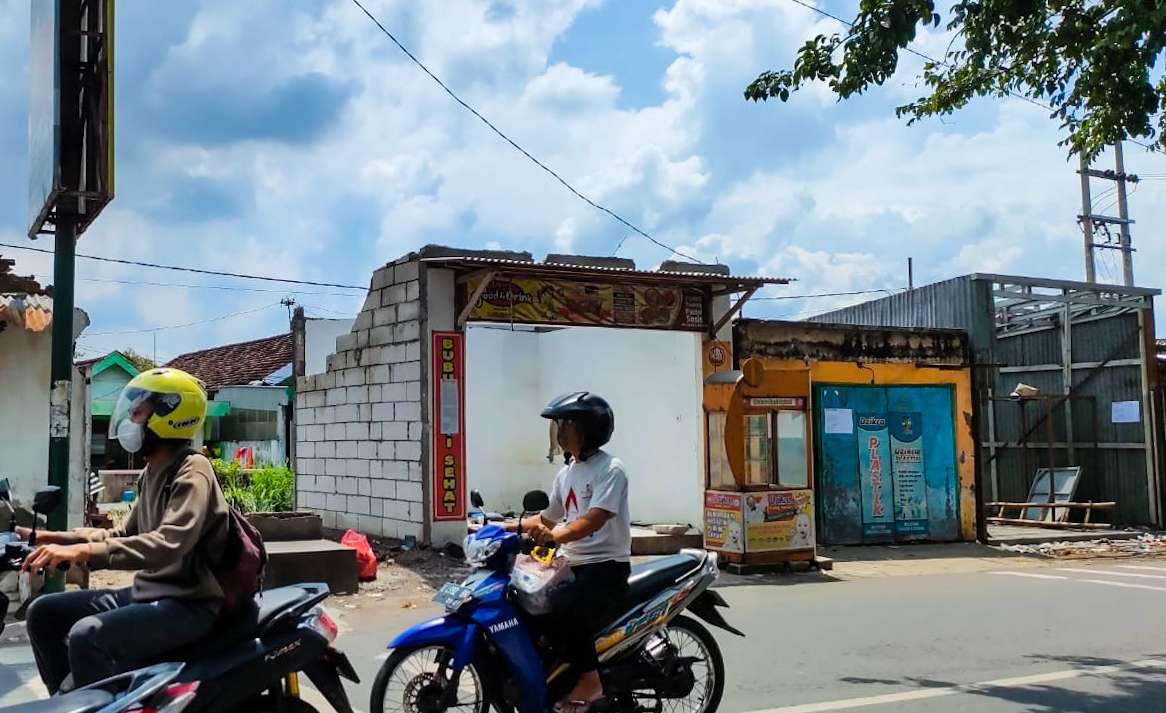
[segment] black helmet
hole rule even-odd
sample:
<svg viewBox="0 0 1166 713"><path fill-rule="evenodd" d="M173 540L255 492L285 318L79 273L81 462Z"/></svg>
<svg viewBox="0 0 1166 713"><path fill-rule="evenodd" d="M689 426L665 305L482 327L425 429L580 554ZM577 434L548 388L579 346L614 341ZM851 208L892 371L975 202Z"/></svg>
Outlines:
<svg viewBox="0 0 1166 713"><path fill-rule="evenodd" d="M596 450L606 444L610 439L614 430L614 413L607 401L595 394L588 392L573 392L554 399L541 412L541 417L548 419L577 421L582 425L583 447L588 451Z"/></svg>

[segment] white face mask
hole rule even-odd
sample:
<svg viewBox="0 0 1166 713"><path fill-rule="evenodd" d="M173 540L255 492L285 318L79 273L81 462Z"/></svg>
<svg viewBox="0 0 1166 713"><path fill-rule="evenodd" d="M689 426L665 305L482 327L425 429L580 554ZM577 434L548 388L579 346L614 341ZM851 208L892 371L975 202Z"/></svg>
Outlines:
<svg viewBox="0 0 1166 713"><path fill-rule="evenodd" d="M118 425L117 433L116 437L122 448L127 452L132 454L137 452L142 448L144 436L144 426L135 423L131 420L127 418Z"/></svg>

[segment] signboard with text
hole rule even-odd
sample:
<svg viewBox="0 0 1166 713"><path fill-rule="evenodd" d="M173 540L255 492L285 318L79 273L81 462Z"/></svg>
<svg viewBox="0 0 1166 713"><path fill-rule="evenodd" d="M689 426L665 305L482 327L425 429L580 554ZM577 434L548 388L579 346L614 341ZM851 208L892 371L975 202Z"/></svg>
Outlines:
<svg viewBox="0 0 1166 713"><path fill-rule="evenodd" d="M453 332L434 332L432 346L432 404L433 424L432 432L433 474L433 520L438 521L460 520L466 518L466 456L464 426L464 334Z"/></svg>
<svg viewBox="0 0 1166 713"><path fill-rule="evenodd" d="M468 315L470 320L535 324L560 324L702 331L708 328L704 291L693 288L533 278L495 278L480 294ZM469 280L466 286L466 295L473 296L481 284L480 280Z"/></svg>

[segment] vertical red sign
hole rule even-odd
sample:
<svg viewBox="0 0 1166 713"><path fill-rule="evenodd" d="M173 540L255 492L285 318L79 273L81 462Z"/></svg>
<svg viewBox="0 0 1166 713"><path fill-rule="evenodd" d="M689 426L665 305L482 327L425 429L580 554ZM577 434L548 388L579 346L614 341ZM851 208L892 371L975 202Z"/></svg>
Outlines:
<svg viewBox="0 0 1166 713"><path fill-rule="evenodd" d="M437 521L460 520L466 517L465 445L464 424L464 349L463 334L455 332L434 332L432 346L431 392L432 396L431 424L433 463L433 519Z"/></svg>

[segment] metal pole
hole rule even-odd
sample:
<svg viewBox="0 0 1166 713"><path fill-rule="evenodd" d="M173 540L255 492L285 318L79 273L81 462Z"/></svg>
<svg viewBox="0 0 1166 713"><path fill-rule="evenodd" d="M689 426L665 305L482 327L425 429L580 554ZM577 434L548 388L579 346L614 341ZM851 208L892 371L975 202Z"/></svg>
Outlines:
<svg viewBox="0 0 1166 713"><path fill-rule="evenodd" d="M1132 263L1132 250L1126 187L1126 181L1122 144L1119 140L1114 146L1117 176L1116 182L1120 223L1120 232L1121 250L1123 265L1123 285L1128 286L1134 286Z"/></svg>
<svg viewBox="0 0 1166 713"><path fill-rule="evenodd" d="M908 276L908 290L913 290L913 260L912 256L907 258Z"/></svg>
<svg viewBox="0 0 1166 713"><path fill-rule="evenodd" d="M73 360L73 333L75 242L75 219L71 212L59 206L56 225L54 267L50 402L48 483L61 489L65 506L48 515L48 528L54 530L67 530L70 441L70 406Z"/></svg>
<svg viewBox="0 0 1166 713"><path fill-rule="evenodd" d="M1080 170L1082 198L1082 214L1081 221L1084 238L1085 272L1086 282L1092 283L1096 281L1093 243L1094 237L1090 191L1090 178L1088 173L1089 167L1083 154L1080 158Z"/></svg>

